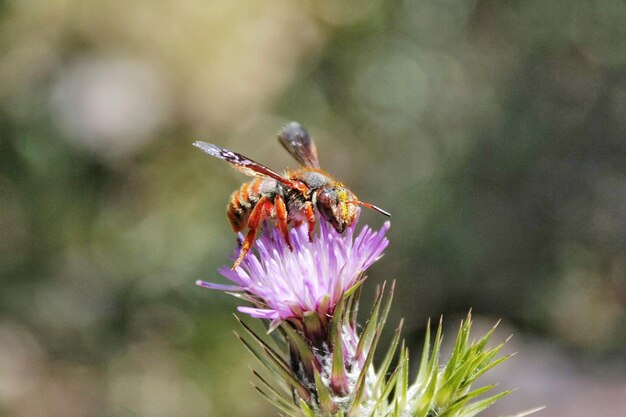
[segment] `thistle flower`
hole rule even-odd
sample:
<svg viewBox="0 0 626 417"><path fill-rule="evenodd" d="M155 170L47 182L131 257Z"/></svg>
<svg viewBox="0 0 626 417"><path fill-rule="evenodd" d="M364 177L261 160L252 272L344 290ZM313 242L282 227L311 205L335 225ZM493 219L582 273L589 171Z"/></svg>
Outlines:
<svg viewBox="0 0 626 417"><path fill-rule="evenodd" d="M277 231L266 227L264 235L255 242L256 254L250 253L235 271L226 266L219 271L234 284L224 285L198 281L200 287L224 291L250 302L253 306L239 306L238 310L254 318L269 320L269 332L273 331L285 342L286 350L274 348L248 326L240 321L248 337L239 337L247 348L264 366L271 380L254 371L258 381L257 389L286 415L311 417L326 416L410 416L423 417L437 415L453 417L473 417L509 391L480 400L470 402L495 386L487 386L472 390L471 386L480 375L508 357L495 358L502 347L486 348L492 331L475 343L469 341L471 317L461 324L454 349L447 364L440 366L439 349L442 338L442 327L440 322L431 351L430 332L426 338L418 373L412 384L409 378L408 350L400 340L400 324L379 367L373 366L373 357L390 307L393 290L385 291L385 285L378 289L373 307L361 331L357 326L357 309L365 270L381 257L388 244L385 234L389 228L388 221L378 232L365 227L354 238L356 225L351 226L344 234L339 234L322 221L318 233L311 242L304 227L295 227L290 232L293 251L289 249ZM390 367L395 357L397 361L395 368Z"/></svg>
<svg viewBox="0 0 626 417"><path fill-rule="evenodd" d="M266 228L266 233L256 241L258 256L249 254L235 271L227 267L220 268L220 273L237 285L227 286L198 281L198 285L203 287L237 293L242 293L242 297L254 303L257 307L238 307L239 311L256 318L269 319L276 322L287 319L302 319L307 315L314 312L321 318L331 315L342 296L364 278L362 272L382 256L383 250L388 246L388 241L384 236L390 225L387 221L381 230L376 233L367 227L363 228L356 239L352 239L355 228L350 226L344 234L337 233L325 222L321 222L319 235L310 243L306 226L292 228L290 237L294 250L290 250L277 230Z"/></svg>
<svg viewBox="0 0 626 417"><path fill-rule="evenodd" d="M222 267L219 272L235 284L226 286L202 281L196 282L201 287L226 291L252 303L255 307L241 306L237 310L253 317L270 320L270 330L278 328L289 344L289 365L290 379L297 381L294 388L301 399L310 407L332 413L349 406L355 389L363 391L366 383L364 367L368 362L368 353L372 348L373 327L369 328L367 337L359 337L356 324L356 311L360 286L365 278L364 271L381 257L388 244L385 234L390 226L387 221L378 232L365 226L354 239L355 226L351 227L342 234L338 233L325 222L321 222L318 235L310 242L306 227L295 227L290 232L293 251L288 248L278 231L266 228L264 235L255 242L258 256L249 254L238 268ZM380 296L375 311L380 309ZM263 343L263 350L270 349Z"/></svg>

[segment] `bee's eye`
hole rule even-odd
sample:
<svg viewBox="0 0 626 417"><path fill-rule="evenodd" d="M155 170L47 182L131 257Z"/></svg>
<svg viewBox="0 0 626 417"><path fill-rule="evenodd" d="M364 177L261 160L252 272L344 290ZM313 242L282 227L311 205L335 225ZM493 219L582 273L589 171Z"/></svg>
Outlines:
<svg viewBox="0 0 626 417"><path fill-rule="evenodd" d="M322 190L318 195L316 204L321 216L326 220L332 223L335 219L334 218L334 214L333 207L337 205L337 200L335 195L332 191Z"/></svg>

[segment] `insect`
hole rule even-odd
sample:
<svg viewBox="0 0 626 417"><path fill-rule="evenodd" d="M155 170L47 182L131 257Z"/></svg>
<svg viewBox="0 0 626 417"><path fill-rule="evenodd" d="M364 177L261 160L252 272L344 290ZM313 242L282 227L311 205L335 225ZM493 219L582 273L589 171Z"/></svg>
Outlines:
<svg viewBox="0 0 626 417"><path fill-rule="evenodd" d="M276 220L280 232L289 248L293 250L289 236L289 224L301 225L306 221L310 241L316 224L316 212L338 232L341 233L356 220L358 206L364 206L390 217L387 212L371 204L359 201L355 194L320 168L315 144L305 129L298 122L291 122L284 126L278 134L279 143L302 165L299 169L288 170L282 175L259 163L240 154L213 144L197 141L192 144L210 155L224 160L237 170L255 178L234 191L227 206L227 216L233 230L237 233L247 227L247 232L241 247L240 253L232 268L237 268L253 245L258 229L265 219Z"/></svg>

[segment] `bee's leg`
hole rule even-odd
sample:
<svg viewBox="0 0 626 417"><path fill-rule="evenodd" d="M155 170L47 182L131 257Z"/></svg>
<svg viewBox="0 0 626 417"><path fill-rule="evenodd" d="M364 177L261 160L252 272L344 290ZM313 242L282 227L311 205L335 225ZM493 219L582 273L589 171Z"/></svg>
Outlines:
<svg viewBox="0 0 626 417"><path fill-rule="evenodd" d="M267 205L271 204L268 198L264 196L260 198L250 214L247 225L248 231L241 247L240 253L232 268L233 270L237 268L243 260L255 241L257 231L262 221L267 215L268 208Z"/></svg>
<svg viewBox="0 0 626 417"><path fill-rule="evenodd" d="M287 218L287 211L285 203L283 198L281 195L277 195L274 200L274 205L276 213L278 219L278 223L279 229L283 236L287 245L291 251L294 251L290 241L288 225Z"/></svg>
<svg viewBox="0 0 626 417"><path fill-rule="evenodd" d="M309 241L312 242L313 238L313 234L315 227L315 225L316 221L312 203L307 201L305 210L308 226L308 233Z"/></svg>

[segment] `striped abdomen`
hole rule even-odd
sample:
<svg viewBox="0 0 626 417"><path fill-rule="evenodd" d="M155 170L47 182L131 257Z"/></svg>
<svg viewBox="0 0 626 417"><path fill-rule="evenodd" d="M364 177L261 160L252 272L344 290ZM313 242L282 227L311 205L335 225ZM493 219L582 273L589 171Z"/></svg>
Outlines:
<svg viewBox="0 0 626 417"><path fill-rule="evenodd" d="M227 216L232 228L236 232L240 232L246 227L249 216L259 200L263 196L267 196L272 202L277 194L285 195L284 187L276 181L272 179L257 178L249 182L244 183L239 189L233 192L227 207Z"/></svg>

